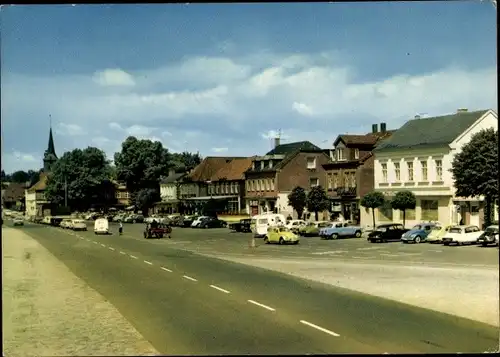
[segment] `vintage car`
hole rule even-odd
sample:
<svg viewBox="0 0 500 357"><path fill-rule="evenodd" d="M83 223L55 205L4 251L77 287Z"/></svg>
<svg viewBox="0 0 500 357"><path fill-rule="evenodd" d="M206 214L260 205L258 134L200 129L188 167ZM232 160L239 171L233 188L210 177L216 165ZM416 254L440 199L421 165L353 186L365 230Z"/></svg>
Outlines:
<svg viewBox="0 0 500 357"><path fill-rule="evenodd" d="M204 228L202 229L213 228L220 228L227 227L227 222L226 222L215 217L206 217L201 219L198 228Z"/></svg>
<svg viewBox="0 0 500 357"><path fill-rule="evenodd" d="M154 237L157 238L162 238L166 235L169 238L171 238L172 229L169 225L162 223L147 223L143 235L145 239L149 239Z"/></svg>
<svg viewBox="0 0 500 357"><path fill-rule="evenodd" d="M330 225L324 228L320 228L319 235L322 239L335 239L349 237L353 237L360 238L362 234L362 229L360 226L356 226L349 222L337 222Z"/></svg>
<svg viewBox="0 0 500 357"><path fill-rule="evenodd" d="M14 226L24 226L24 220L20 218L14 218L13 223Z"/></svg>
<svg viewBox="0 0 500 357"><path fill-rule="evenodd" d="M408 231L408 229L405 229L403 225L398 223L390 223L388 224L383 224L376 226L375 230L369 233L367 239L370 243L379 242L400 241L402 235Z"/></svg>
<svg viewBox="0 0 500 357"><path fill-rule="evenodd" d="M437 223L429 223L423 222L416 225L407 232L401 236L401 241L404 243L410 243L410 242L418 244L426 240L427 236L431 233L433 227L437 226Z"/></svg>
<svg viewBox="0 0 500 357"><path fill-rule="evenodd" d="M63 219L60 224L60 227L66 229L71 229L72 227L72 220L70 219Z"/></svg>
<svg viewBox="0 0 500 357"><path fill-rule="evenodd" d="M495 245L499 245L499 226L497 225L493 225L487 227L482 235L477 239L477 243L483 245L481 246Z"/></svg>
<svg viewBox="0 0 500 357"><path fill-rule="evenodd" d="M71 222L71 227L67 227L75 231L87 231L87 225L84 219L73 219Z"/></svg>
<svg viewBox="0 0 500 357"><path fill-rule="evenodd" d="M446 246L453 244L457 245L472 244L476 244L478 239L484 232L480 230L478 226L472 225L452 226L442 239L443 244Z"/></svg>
<svg viewBox="0 0 500 357"><path fill-rule="evenodd" d="M144 221L144 216L139 214L131 214L131 215L124 217L123 222L128 223L143 223Z"/></svg>
<svg viewBox="0 0 500 357"><path fill-rule="evenodd" d="M298 234L305 237L311 237L318 236L321 229L329 226L333 223L326 221L319 221L317 222L308 222L305 226L301 226L298 231Z"/></svg>
<svg viewBox="0 0 500 357"><path fill-rule="evenodd" d="M299 229L307 224L308 223L303 220L291 220L287 222L285 226L291 230L293 232L297 234L299 231Z"/></svg>
<svg viewBox="0 0 500 357"><path fill-rule="evenodd" d="M444 226L436 225L434 226L433 226L431 231L428 235L426 239L426 242L431 243L441 243L444 236L448 231L451 227L450 225Z"/></svg>
<svg viewBox="0 0 500 357"><path fill-rule="evenodd" d="M251 232L251 219L249 218L247 219L242 219L238 222L230 223L228 226L230 230L238 232Z"/></svg>
<svg viewBox="0 0 500 357"><path fill-rule="evenodd" d="M277 243L281 245L288 244L299 244L299 237L289 229L283 226L273 226L268 228L266 236L264 237L264 241L266 244L273 243Z"/></svg>

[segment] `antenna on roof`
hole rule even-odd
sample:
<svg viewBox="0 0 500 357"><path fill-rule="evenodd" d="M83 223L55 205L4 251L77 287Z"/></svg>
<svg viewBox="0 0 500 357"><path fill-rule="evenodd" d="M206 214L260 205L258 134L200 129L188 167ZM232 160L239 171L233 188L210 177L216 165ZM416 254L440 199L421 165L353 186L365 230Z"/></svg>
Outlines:
<svg viewBox="0 0 500 357"><path fill-rule="evenodd" d="M281 135L281 129L278 129L278 130L274 139L274 148L278 147L280 145Z"/></svg>

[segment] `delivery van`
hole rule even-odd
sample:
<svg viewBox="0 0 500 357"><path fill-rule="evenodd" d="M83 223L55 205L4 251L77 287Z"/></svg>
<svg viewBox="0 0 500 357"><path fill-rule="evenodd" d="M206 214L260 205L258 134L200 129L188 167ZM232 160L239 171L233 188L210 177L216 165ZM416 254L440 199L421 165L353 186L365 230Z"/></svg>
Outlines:
<svg viewBox="0 0 500 357"><path fill-rule="evenodd" d="M95 220L94 228L94 232L96 235L99 234L109 234L109 223L107 219L105 218L99 218Z"/></svg>
<svg viewBox="0 0 500 357"><path fill-rule="evenodd" d="M264 237L267 233L269 227L273 226L284 225L286 224L286 220L284 216L280 214L275 214L269 213L271 214L267 214L257 215L252 217L251 226L251 230L255 237Z"/></svg>

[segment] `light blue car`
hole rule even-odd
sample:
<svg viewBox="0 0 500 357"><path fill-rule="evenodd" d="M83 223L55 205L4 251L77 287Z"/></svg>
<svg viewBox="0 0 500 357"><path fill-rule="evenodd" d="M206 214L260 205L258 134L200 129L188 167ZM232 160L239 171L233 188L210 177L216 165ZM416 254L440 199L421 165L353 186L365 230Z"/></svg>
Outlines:
<svg viewBox="0 0 500 357"><path fill-rule="evenodd" d="M420 243L426 240L427 236L431 233L432 229L438 224L433 222L429 222L427 223L421 223L414 226L411 230L407 232L402 235L401 240L404 243Z"/></svg>
<svg viewBox="0 0 500 357"><path fill-rule="evenodd" d="M321 229L319 233L321 239L335 239L342 238L353 237L360 238L363 232L361 227L352 225L352 223L348 222L340 222L338 223L333 223L329 226Z"/></svg>

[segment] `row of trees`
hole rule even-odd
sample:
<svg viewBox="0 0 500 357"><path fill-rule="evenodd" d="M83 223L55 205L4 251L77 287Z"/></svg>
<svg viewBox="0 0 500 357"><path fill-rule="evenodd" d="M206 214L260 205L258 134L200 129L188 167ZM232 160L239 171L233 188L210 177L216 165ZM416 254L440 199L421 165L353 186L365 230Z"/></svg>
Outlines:
<svg viewBox="0 0 500 357"><path fill-rule="evenodd" d="M189 170L201 162L200 154L187 152L179 153L172 153L159 142L155 142L130 136L122 143L121 151L114 154L114 166L110 162L103 151L95 147L89 147L85 149L76 149L64 153L55 164L47 181L46 196L48 200L60 205L64 204L67 198L67 205L74 209L85 210L95 205L105 207L115 203L114 185L112 180L124 181L131 196L131 204L145 213L156 202L160 200L159 181L172 169L179 171Z"/></svg>
<svg viewBox="0 0 500 357"><path fill-rule="evenodd" d="M4 188L5 183L8 182L24 184L28 184L29 187L39 180L41 170L37 171L33 170L28 170L27 172L22 170L16 171L11 174L6 174L4 170L1 170L1 177L0 179L2 184L2 188Z"/></svg>
<svg viewBox="0 0 500 357"><path fill-rule="evenodd" d="M315 212L315 219L318 220L318 214L323 211L329 209L330 203L327 194L324 188L320 186L314 186L307 194L304 188L297 186L291 192L288 196L288 200L289 204L297 213L299 217L301 217L306 207L309 212Z"/></svg>

